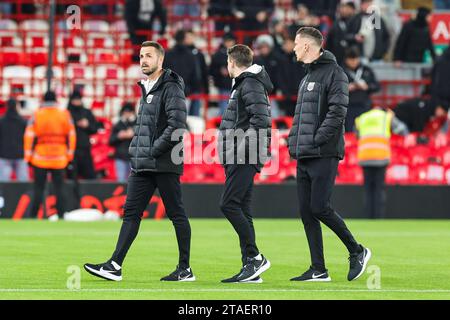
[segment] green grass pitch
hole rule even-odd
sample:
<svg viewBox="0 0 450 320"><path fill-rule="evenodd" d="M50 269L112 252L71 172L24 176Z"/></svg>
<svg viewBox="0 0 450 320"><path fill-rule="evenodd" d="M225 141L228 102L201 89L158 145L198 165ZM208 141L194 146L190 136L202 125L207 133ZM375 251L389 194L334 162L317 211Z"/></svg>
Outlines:
<svg viewBox="0 0 450 320"><path fill-rule="evenodd" d="M327 266L332 279L332 283L293 283L288 279L303 272L309 265L309 254L305 237L300 220L255 219L258 246L271 262L272 266L263 276L264 284L223 284L219 281L238 272L240 267L240 256L237 237L228 222L222 219L191 219L192 233L192 246L191 265L197 278L194 283L160 283L159 278L174 270L177 260L177 249L175 237L170 221L144 221L141 225L140 232L124 263L122 282L110 282L93 277L81 269L81 288L77 290L67 290L68 277L77 276L66 272L70 266L82 267L85 262L99 263L108 259L113 251L120 227L120 222L102 222L88 223L0 220L0 299L245 299L450 299L450 221L412 220L388 220L382 221L348 220L347 223L357 239L372 250L373 256L370 262L371 270L379 268L381 289L369 289L367 283L373 284L377 272L364 275L354 282L347 282L348 256L344 247L335 235L324 226L324 243Z"/></svg>

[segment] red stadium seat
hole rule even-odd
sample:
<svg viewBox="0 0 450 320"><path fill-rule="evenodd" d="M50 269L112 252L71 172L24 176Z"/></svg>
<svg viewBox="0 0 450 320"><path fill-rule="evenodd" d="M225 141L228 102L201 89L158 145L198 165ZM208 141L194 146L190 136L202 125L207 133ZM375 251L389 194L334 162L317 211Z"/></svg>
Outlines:
<svg viewBox="0 0 450 320"><path fill-rule="evenodd" d="M389 184L406 184L410 182L410 169L408 165L404 164L393 164L395 165L391 165L387 168L386 177L386 182Z"/></svg>

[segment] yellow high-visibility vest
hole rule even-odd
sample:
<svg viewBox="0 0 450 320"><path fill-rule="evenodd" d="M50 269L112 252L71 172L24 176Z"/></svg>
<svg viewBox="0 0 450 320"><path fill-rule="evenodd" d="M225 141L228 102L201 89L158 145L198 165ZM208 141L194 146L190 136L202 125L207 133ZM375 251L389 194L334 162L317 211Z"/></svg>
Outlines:
<svg viewBox="0 0 450 320"><path fill-rule="evenodd" d="M355 124L358 131L358 151L357 155L359 163L362 165L373 162L384 162L389 163L391 156L390 144L392 113L379 109L373 109L362 114L355 120Z"/></svg>

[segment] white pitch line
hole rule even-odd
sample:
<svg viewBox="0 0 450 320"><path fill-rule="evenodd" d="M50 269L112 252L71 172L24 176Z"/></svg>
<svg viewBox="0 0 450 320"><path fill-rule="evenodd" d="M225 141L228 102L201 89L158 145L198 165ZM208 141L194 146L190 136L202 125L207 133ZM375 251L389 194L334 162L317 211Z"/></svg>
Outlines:
<svg viewBox="0 0 450 320"><path fill-rule="evenodd" d="M306 289L247 289L175 289L177 288L169 289L153 289L147 288L125 289L127 288L111 289L104 288L102 289L82 289L78 290L60 289L48 289L4 288L0 288L0 292L4 293L41 292L52 292L75 293L104 292L146 292L150 293L165 292L212 292L210 293L219 292L262 292L296 292L300 293L317 292L354 292L387 293L450 293L450 290L442 289L372 289Z"/></svg>

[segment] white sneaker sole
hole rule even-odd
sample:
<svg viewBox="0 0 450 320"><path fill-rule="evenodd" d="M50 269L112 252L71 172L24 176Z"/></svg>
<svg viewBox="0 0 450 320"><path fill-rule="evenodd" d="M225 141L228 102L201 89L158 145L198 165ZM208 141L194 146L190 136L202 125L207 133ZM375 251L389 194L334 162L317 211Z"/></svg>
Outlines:
<svg viewBox="0 0 450 320"><path fill-rule="evenodd" d="M369 260L370 260L371 256L371 252L369 248L365 248L367 251L367 253L364 259L363 267L359 274L353 279L351 281L358 279L365 271Z"/></svg>
<svg viewBox="0 0 450 320"><path fill-rule="evenodd" d="M191 277L189 278L176 281L174 282L192 282L196 281L196 279L194 275L193 277Z"/></svg>
<svg viewBox="0 0 450 320"><path fill-rule="evenodd" d="M92 274L92 275L97 276L104 279L114 281L120 281L122 280L122 276L118 276L111 274L107 272L101 272L97 270L91 268L87 266L84 266L85 270Z"/></svg>
<svg viewBox="0 0 450 320"><path fill-rule="evenodd" d="M258 284L263 283L263 279L261 278L257 279L259 280L251 280L245 281L235 282L237 283L252 284Z"/></svg>
<svg viewBox="0 0 450 320"><path fill-rule="evenodd" d="M328 278L320 278L312 279L301 281L299 282L331 282L331 277L326 277Z"/></svg>
<svg viewBox="0 0 450 320"><path fill-rule="evenodd" d="M246 279L244 279L238 282L244 282L255 279L257 277L263 273L264 272L268 270L271 266L271 265L270 261L266 259L266 261L267 263L261 267L261 268L257 270L255 274L250 277Z"/></svg>

